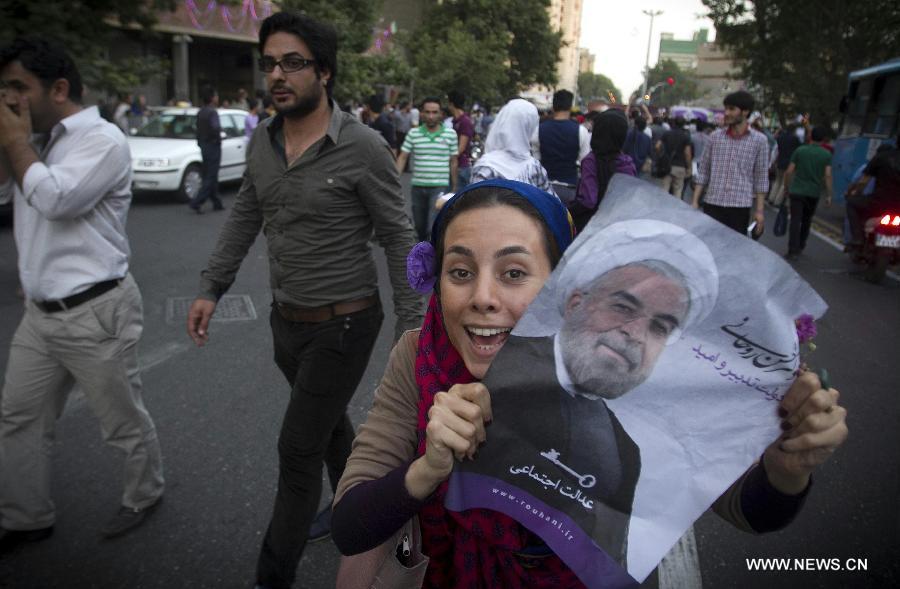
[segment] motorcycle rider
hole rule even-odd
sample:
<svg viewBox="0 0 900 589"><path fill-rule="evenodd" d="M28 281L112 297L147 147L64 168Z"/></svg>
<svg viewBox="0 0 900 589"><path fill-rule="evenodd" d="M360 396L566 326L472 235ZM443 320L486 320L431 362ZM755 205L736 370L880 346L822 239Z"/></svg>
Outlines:
<svg viewBox="0 0 900 589"><path fill-rule="evenodd" d="M866 220L890 212L895 213L900 212L900 149L893 145L882 145L868 164L859 180L848 189L846 199L847 217L851 233L851 241L847 247L860 247L864 241L864 225ZM871 179L875 179L875 188L870 198L862 193Z"/></svg>

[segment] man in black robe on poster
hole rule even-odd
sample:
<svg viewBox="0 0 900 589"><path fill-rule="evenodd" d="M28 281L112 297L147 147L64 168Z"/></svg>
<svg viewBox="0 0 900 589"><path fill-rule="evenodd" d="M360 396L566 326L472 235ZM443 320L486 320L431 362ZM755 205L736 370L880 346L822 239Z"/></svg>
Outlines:
<svg viewBox="0 0 900 589"><path fill-rule="evenodd" d="M605 402L630 392L648 378L666 345L678 340L684 328L705 316L715 304L718 277L711 253L695 236L681 236L678 247L666 250L665 237L648 252L632 252L612 264L598 262L592 247L584 247L569 261L560 279L562 326L555 335L543 337L510 336L483 382L491 393L494 421L487 442L479 451L477 460L465 467L467 471L505 479L551 507L565 512L619 564L626 565L628 526L641 466L640 450Z"/></svg>

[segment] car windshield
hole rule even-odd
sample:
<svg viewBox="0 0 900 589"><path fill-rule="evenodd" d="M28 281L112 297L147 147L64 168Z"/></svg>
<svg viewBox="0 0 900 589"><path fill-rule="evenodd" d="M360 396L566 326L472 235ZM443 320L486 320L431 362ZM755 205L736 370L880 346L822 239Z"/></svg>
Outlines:
<svg viewBox="0 0 900 589"><path fill-rule="evenodd" d="M150 119L147 124L140 128L134 135L138 137L166 138L187 139L196 139L196 129L197 119L196 115L176 114L167 114L163 113L155 116Z"/></svg>

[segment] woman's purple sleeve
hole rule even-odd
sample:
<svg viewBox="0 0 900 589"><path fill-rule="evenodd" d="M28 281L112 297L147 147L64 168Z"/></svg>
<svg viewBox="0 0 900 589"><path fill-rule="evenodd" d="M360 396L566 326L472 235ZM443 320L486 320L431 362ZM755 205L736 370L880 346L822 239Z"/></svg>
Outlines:
<svg viewBox="0 0 900 589"><path fill-rule="evenodd" d="M581 174L576 192L575 202L586 210L593 211L597 205L597 190L596 161L593 153L590 153L581 160Z"/></svg>
<svg viewBox="0 0 900 589"><path fill-rule="evenodd" d="M425 502L410 496L405 485L405 476L410 464L407 463L391 471L383 477L356 485L347 491L333 509L332 522L332 537L340 552L345 555L354 555L373 549L386 541L421 509Z"/></svg>
<svg viewBox="0 0 900 589"><path fill-rule="evenodd" d="M794 519L801 509L812 485L812 481L800 495L785 495L779 491L769 482L763 461L761 459L758 464L748 475L741 490L741 510L747 522L756 532L761 533L779 530L786 526Z"/></svg>
<svg viewBox="0 0 900 589"><path fill-rule="evenodd" d="M637 174L635 165L632 158L626 154L621 154L617 156L616 165L616 172L632 176L636 176Z"/></svg>

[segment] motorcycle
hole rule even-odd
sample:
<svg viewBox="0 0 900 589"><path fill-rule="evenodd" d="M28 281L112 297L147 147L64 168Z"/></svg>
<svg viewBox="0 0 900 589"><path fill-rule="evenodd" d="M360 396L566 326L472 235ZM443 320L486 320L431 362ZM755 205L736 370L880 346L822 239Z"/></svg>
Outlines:
<svg viewBox="0 0 900 589"><path fill-rule="evenodd" d="M484 151L484 142L482 138L479 134L475 134L471 140L471 145L469 155L470 160L473 164L483 155Z"/></svg>
<svg viewBox="0 0 900 589"><path fill-rule="evenodd" d="M886 213L881 216L868 219L865 224L864 233L865 237L862 245L851 252L854 261L865 266L865 280L877 284L882 282L889 266L900 263L900 211Z"/></svg>

